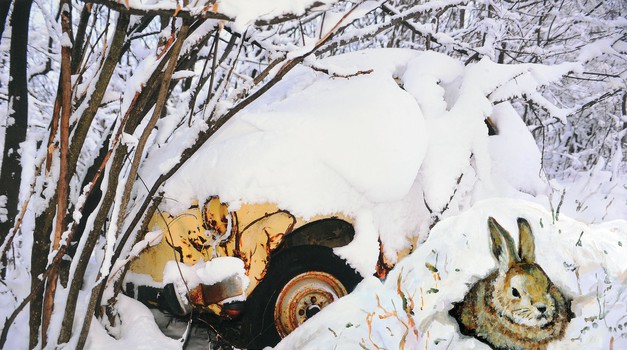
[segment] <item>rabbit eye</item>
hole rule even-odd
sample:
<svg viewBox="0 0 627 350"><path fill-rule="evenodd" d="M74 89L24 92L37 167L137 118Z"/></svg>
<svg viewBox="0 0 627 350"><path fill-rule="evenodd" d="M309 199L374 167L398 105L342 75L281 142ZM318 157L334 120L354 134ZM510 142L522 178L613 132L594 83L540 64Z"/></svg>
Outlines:
<svg viewBox="0 0 627 350"><path fill-rule="evenodd" d="M516 288L512 288L512 293L513 297L518 298L522 297L521 296L519 292Z"/></svg>

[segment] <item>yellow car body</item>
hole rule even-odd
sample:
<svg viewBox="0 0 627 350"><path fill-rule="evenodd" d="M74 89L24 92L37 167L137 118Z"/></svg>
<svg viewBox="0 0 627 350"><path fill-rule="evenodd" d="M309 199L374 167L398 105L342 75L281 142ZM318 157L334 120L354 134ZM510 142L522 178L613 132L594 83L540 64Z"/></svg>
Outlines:
<svg viewBox="0 0 627 350"><path fill-rule="evenodd" d="M279 247L284 248L299 245L321 245L333 248L348 244L354 236L351 219L341 214L315 217L305 220L294 215L271 204L243 204L237 211L229 211L228 206L220 201L218 197L212 197L203 206L195 205L186 211L175 216L159 212L153 216L148 227L149 231L160 230L163 236L161 242L143 251L131 264L129 269L132 273L149 276L156 285L163 282L163 275L166 264L170 261L175 260L188 266L192 266L202 261L209 261L217 257L236 257L242 260L250 282L245 292L248 296L264 277L270 257ZM205 307L210 312L219 313L222 299L226 299L234 295L206 295L203 299L199 290L191 292L192 303L197 307ZM231 294L236 294L240 292L235 288L223 286Z"/></svg>

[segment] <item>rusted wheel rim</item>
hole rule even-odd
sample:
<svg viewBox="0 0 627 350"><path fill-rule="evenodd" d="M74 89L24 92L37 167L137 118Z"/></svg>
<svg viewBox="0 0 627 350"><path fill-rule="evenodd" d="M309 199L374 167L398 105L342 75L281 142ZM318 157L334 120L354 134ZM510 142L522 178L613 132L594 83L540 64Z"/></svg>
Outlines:
<svg viewBox="0 0 627 350"><path fill-rule="evenodd" d="M341 297L347 294L346 290L340 281L335 277L328 273L316 271L310 271L298 275L291 279L283 288L278 296L274 312L274 319L277 330L281 337L285 337L300 325L320 310Z"/></svg>

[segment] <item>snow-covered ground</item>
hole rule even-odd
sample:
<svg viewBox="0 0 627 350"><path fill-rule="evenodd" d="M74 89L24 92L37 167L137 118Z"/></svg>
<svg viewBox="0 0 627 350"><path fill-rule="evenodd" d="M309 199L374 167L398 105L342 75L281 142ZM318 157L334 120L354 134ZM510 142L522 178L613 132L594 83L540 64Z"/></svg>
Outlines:
<svg viewBox="0 0 627 350"><path fill-rule="evenodd" d="M564 216L554 223L550 212L539 206L520 200L495 199L480 202L462 214L444 220L436 225L425 242L412 254L400 262L383 283L374 278L366 279L352 294L333 304L292 333L279 344L275 349L401 349L404 342L406 349L490 349L485 344L460 334L455 320L447 314L452 302L460 301L473 283L487 275L497 264L490 252L487 218L493 216L517 238L516 217L528 218L535 235L537 261L563 293L573 298L572 309L576 316L570 323L563 340L551 344L550 349L612 349L623 349L627 347L627 302L626 287L627 221L619 220L597 225L587 225Z"/></svg>
<svg viewBox="0 0 627 350"><path fill-rule="evenodd" d="M473 338L462 336L454 319L447 314L453 302L460 301L473 283L487 275L497 264L490 252L487 218L492 215L517 239L516 218L521 217L528 219L535 235L536 261L564 294L573 299L572 310L575 315L567 329L563 339L552 344L548 349L623 349L627 347L627 296L626 292L627 252L627 220L617 220L595 225L589 225L565 216L554 222L551 212L538 205L522 200L493 199L480 202L461 214L444 220L436 225L425 242L413 253L398 263L384 282L369 276L350 294L326 308L278 344L274 349L490 349L486 345ZM114 340L107 335L97 322L93 323L89 349L113 349L122 346L137 349L180 349L183 343L164 336L155 326L151 313L136 301L123 297L121 310L122 324L119 340ZM187 344L186 349L209 349L207 333L196 328ZM177 321L168 325L161 319L161 325L173 337L182 336L187 326L183 321Z"/></svg>

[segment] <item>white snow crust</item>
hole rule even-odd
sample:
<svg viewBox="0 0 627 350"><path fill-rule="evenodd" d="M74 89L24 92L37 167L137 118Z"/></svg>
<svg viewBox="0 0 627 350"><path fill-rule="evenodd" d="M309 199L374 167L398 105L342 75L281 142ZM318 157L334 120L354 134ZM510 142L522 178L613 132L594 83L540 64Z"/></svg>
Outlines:
<svg viewBox="0 0 627 350"><path fill-rule="evenodd" d="M173 283L177 284L185 283L189 289L194 288L200 284L213 285L234 276L238 276L242 282L244 291L248 285L249 280L245 273L244 263L241 259L233 257L217 257L207 262L201 261L194 265L190 266L173 261L168 262L164 270L164 284Z"/></svg>
<svg viewBox="0 0 627 350"><path fill-rule="evenodd" d="M121 322L118 339L111 337L96 319L92 320L91 326L86 348L92 350L123 349L146 350L162 349L163 350L171 350L182 349L183 342L168 337L162 333L155 322L153 314L140 302L123 295L120 295L118 300L119 312Z"/></svg>

